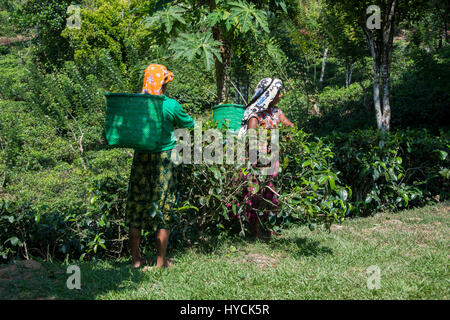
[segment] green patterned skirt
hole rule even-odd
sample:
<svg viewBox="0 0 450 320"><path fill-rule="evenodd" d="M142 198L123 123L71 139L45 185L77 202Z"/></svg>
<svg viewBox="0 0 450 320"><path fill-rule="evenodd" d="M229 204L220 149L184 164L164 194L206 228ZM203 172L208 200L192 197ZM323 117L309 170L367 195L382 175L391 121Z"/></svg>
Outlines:
<svg viewBox="0 0 450 320"><path fill-rule="evenodd" d="M177 185L178 182L179 168L171 159L172 150L156 153L151 153L135 152L131 172L128 193L126 216L126 223L130 228L143 229L150 231L160 229L170 229L177 219L175 211L179 195Z"/></svg>

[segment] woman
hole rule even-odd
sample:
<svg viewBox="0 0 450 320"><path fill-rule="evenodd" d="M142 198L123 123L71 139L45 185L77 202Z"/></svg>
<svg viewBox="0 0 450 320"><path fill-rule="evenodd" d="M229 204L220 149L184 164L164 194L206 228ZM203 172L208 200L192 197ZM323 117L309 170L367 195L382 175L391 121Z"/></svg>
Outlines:
<svg viewBox="0 0 450 320"><path fill-rule="evenodd" d="M283 95L281 91L283 82L279 79L266 78L261 80L256 89L255 93L244 114L240 132L239 135L244 135L250 129L264 128L268 130L277 129L280 123L290 127L294 126L292 123L277 106ZM247 177L254 187L249 187L244 193L245 213L247 220L252 226L256 237L261 237L259 225L260 225L259 213L264 212L265 219L271 211L277 214L278 202L275 179L278 173L279 162L277 161L272 175L265 182L267 186L259 189L257 193L254 192L256 185L261 184L257 177L248 175Z"/></svg>
<svg viewBox="0 0 450 320"><path fill-rule="evenodd" d="M176 100L165 97L164 92L167 84L173 80L173 74L164 65L152 64L146 68L142 93L152 95L162 100L162 127L169 138L155 149L146 151L135 151L131 172L128 193L126 216L126 222L130 229L129 234L129 244L132 257L132 267L138 268L151 262L142 258L140 251L141 229L151 230L156 227L156 234L157 252L156 267L160 268L172 266L166 258L166 251L170 233L170 227L176 218L174 211L178 199L177 188L178 168L171 159L171 152L176 146L176 140L173 135L174 127L189 128L194 127L194 120L186 114L182 107Z"/></svg>

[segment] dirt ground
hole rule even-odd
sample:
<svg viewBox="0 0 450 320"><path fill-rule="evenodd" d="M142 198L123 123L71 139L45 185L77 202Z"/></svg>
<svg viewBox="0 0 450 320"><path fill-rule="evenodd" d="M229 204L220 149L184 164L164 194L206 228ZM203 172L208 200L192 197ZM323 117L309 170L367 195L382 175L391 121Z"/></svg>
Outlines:
<svg viewBox="0 0 450 320"><path fill-rule="evenodd" d="M0 299L5 299L8 295L8 299L25 299L33 297L35 299L35 295L39 293L39 289L25 292L24 291L16 292L14 296L9 296L9 293L20 283L28 283L27 287L40 287L35 285L34 280L37 277L52 277L53 272L46 269L42 264L37 261L31 260L27 260L23 261L15 261L11 264L7 265L0 265ZM43 297L38 299L54 299L54 297Z"/></svg>

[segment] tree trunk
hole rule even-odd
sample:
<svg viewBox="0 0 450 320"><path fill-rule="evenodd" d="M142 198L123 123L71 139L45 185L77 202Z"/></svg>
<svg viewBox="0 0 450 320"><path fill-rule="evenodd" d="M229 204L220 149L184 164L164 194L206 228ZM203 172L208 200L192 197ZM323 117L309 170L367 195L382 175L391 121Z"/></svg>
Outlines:
<svg viewBox="0 0 450 320"><path fill-rule="evenodd" d="M231 46L225 41L224 36L224 32L220 29L218 25L212 26L212 32L214 40L222 43L221 50L221 55L222 63L214 56L215 64L215 71L217 91L217 103L220 104L226 101L228 93L227 78L227 69L231 62ZM210 12L212 12L217 8L216 0L210 0Z"/></svg>
<svg viewBox="0 0 450 320"><path fill-rule="evenodd" d="M215 62L215 69L216 85L217 103L223 103L226 99L226 64L227 60L226 53L226 49L224 45L221 48L221 54L222 62L215 57L214 56ZM223 40L221 39L220 32L214 32L213 30L213 35L215 40L223 43ZM216 27L212 28L215 29Z"/></svg>
<svg viewBox="0 0 450 320"><path fill-rule="evenodd" d="M382 129L383 116L381 108L380 91L380 74L379 67L375 65L374 70L374 78L373 95L374 103L376 114L377 125L378 129Z"/></svg>
<svg viewBox="0 0 450 320"><path fill-rule="evenodd" d="M390 129L390 120L391 116L390 101L390 66L388 66L384 61L382 68L382 76L383 98L383 110L381 127L381 131L389 131Z"/></svg>
<svg viewBox="0 0 450 320"><path fill-rule="evenodd" d="M327 58L328 48L325 48L324 54L322 62L322 66L320 79L319 82L322 83L323 83L325 71L326 66L326 62Z"/></svg>
<svg viewBox="0 0 450 320"><path fill-rule="evenodd" d="M377 126L381 131L382 125L382 115L380 95L380 71L379 58L376 51L374 42L372 38L366 34L368 43L370 48L373 61L373 72L374 76L373 87L373 97L376 116Z"/></svg>
<svg viewBox="0 0 450 320"><path fill-rule="evenodd" d="M384 25L383 32L383 51L382 70L383 102L383 111L382 124L381 131L389 131L390 129L391 110L390 105L390 85L391 69L393 46L395 19L397 0L394 0L390 6L386 21Z"/></svg>
<svg viewBox="0 0 450 320"><path fill-rule="evenodd" d="M221 48L221 54L222 62L221 62L215 58L216 73L217 93L217 101L219 104L228 101L229 86L229 82L228 73L230 68L231 62L231 49L230 45L225 42L224 40L219 37L219 41L223 43L223 45Z"/></svg>
<svg viewBox="0 0 450 320"><path fill-rule="evenodd" d="M443 29L444 38L447 44L448 43L449 43L448 33L447 20L445 17L444 20L445 18L444 23L444 31Z"/></svg>
<svg viewBox="0 0 450 320"><path fill-rule="evenodd" d="M352 63L348 60L347 60L345 65L346 69L345 80L345 85L347 89L350 86L351 82L352 75L354 63Z"/></svg>
<svg viewBox="0 0 450 320"><path fill-rule="evenodd" d="M349 72L349 64L346 60L345 67L345 87L348 88L348 84Z"/></svg>
<svg viewBox="0 0 450 320"><path fill-rule="evenodd" d="M347 89L350 86L351 82L353 69L354 63L346 62L346 81L345 83Z"/></svg>
<svg viewBox="0 0 450 320"><path fill-rule="evenodd" d="M221 53L222 63L215 57L215 70L217 91L217 101L219 104L224 102L227 100L228 96L228 71L230 65L231 55L231 48L225 42L221 48ZM215 40L223 43L223 39L222 41L220 37Z"/></svg>
<svg viewBox="0 0 450 320"><path fill-rule="evenodd" d="M367 113L371 112L370 111L371 106L368 102L368 96L366 94L366 89L360 81L356 83L358 83L359 84L363 91L363 104Z"/></svg>
<svg viewBox="0 0 450 320"><path fill-rule="evenodd" d="M350 68L348 80L348 86L346 87L350 86L352 78L353 69L354 65L354 63L351 63Z"/></svg>
<svg viewBox="0 0 450 320"><path fill-rule="evenodd" d="M240 89L240 82L238 77L233 78L235 79L235 83L237 88L235 91L235 98L236 104L239 104L240 103L242 98L241 98L238 90Z"/></svg>
<svg viewBox="0 0 450 320"><path fill-rule="evenodd" d="M243 87L245 100L247 102L249 102L249 80L250 79L246 78L244 88Z"/></svg>
<svg viewBox="0 0 450 320"><path fill-rule="evenodd" d="M441 17L443 24L443 32L442 36L440 36L439 44L439 48L442 48L442 38L444 38L447 44L449 42L448 33L448 10L449 6L447 4L442 10L439 5L436 2L435 7L437 14Z"/></svg>
<svg viewBox="0 0 450 320"><path fill-rule="evenodd" d="M374 105L376 113L377 128L383 132L390 130L391 109L390 106L390 75L392 58L395 18L397 4L397 0L393 0L390 4L383 20L383 24L381 34L379 32L375 40L368 30L363 27L373 60L374 81L373 92ZM383 93L383 102L382 100L383 111L381 107L380 90L380 73Z"/></svg>

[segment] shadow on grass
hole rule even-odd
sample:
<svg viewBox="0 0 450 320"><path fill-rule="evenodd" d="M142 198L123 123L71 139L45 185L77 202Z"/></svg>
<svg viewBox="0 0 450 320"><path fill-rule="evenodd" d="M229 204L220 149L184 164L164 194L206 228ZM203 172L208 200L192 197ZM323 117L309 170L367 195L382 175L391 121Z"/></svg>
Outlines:
<svg viewBox="0 0 450 320"><path fill-rule="evenodd" d="M66 299L81 300L92 300L101 298L112 299L118 296L124 297L124 292L130 291L130 298L144 286L146 292L158 289L158 270L147 272L140 270L133 269L129 259L124 258L118 261L106 260L85 262L81 263L72 262L80 267L81 281L81 290L67 288L68 279L74 274L67 274L68 265L57 263L39 261L42 267L34 271L32 275L17 272L17 276L9 281L6 290L0 290L1 299L53 299L62 300ZM171 249L168 255L177 258L187 253L191 249L201 254L220 253L229 246L246 247L260 243L267 245L268 249L291 256L295 259L300 259L301 257L333 255L331 248L324 246L318 241L305 237L290 237L284 238L273 237L262 241L250 238L243 238L236 236L229 236L224 238L214 237L190 247L185 245L176 247ZM154 252L149 250L142 255L148 259L154 256ZM154 277L156 283L151 283Z"/></svg>
<svg viewBox="0 0 450 320"><path fill-rule="evenodd" d="M74 273L67 274L67 265L45 262L41 262L42 267L38 270L29 271L25 270L26 272L18 271L14 277L9 277L7 287L0 291L1 299L12 300L32 299L47 300L62 300L66 299L85 300L92 300L109 292L112 292L139 288L146 275L143 271L132 269L128 261L120 262L106 261L98 261L100 262L79 263L81 279L80 279L81 289L69 289L67 285L69 279Z"/></svg>
<svg viewBox="0 0 450 320"><path fill-rule="evenodd" d="M200 254L210 254L215 252L225 246L245 247L252 244L257 244L258 242L266 244L272 250L286 253L297 259L301 257L312 256L333 255L333 252L331 248L326 246L322 246L320 242L307 237L282 237L273 236L260 239L251 236L243 237L245 238L235 235L229 235L221 237L210 235L201 240L197 239L198 241L192 246L183 245L182 243L178 242L174 248L171 248L169 243L169 256L184 254L188 249L193 249Z"/></svg>
<svg viewBox="0 0 450 320"><path fill-rule="evenodd" d="M46 262L41 262L42 266L40 270L33 271L33 275L20 273L15 278L8 281L6 290L1 290L1 299L23 299L92 300L102 298L112 299L116 296L124 296L123 291L137 292L145 284L145 291L158 290L158 283L152 283L153 272L156 276L160 270L145 272L131 268L130 261L124 259L119 262L115 261L94 261L75 264L80 267L81 282L81 290L74 289L70 290L67 286L68 280L74 273L68 274L67 269L68 265ZM333 255L333 251L329 247L323 246L317 241L302 237L297 238L274 238L264 241L270 249L281 253L285 253L296 259L309 256ZM220 249L220 240L213 245L206 248L202 246L193 247L204 253ZM229 244L244 246L260 241L239 238ZM184 249L176 249L170 254L176 257L186 253Z"/></svg>
<svg viewBox="0 0 450 320"><path fill-rule="evenodd" d="M299 237L295 239L284 238L280 238L274 239L268 243L270 247L274 250L279 251L283 251L287 253L297 260L301 257L329 255L333 255L333 252L331 248L325 246L321 246L320 242L318 241L303 237Z"/></svg>

